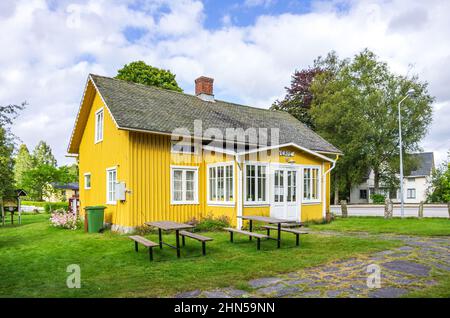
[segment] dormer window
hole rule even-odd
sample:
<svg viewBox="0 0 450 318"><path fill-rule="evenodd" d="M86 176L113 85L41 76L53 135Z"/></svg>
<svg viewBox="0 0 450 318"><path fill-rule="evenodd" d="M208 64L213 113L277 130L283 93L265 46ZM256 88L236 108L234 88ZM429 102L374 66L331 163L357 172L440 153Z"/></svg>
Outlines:
<svg viewBox="0 0 450 318"><path fill-rule="evenodd" d="M103 108L96 112L95 119L95 143L101 142L103 139L104 119L104 113Z"/></svg>

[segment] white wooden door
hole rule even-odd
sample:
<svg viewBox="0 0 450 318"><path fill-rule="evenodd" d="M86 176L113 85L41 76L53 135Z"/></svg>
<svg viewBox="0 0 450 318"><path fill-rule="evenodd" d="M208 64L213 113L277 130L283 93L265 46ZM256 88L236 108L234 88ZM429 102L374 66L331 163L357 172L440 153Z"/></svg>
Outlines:
<svg viewBox="0 0 450 318"><path fill-rule="evenodd" d="M273 169L271 189L272 196L271 201L271 217L293 220L298 220L300 211L298 196L299 190L299 181L298 183L299 175L297 169L288 167L278 167Z"/></svg>

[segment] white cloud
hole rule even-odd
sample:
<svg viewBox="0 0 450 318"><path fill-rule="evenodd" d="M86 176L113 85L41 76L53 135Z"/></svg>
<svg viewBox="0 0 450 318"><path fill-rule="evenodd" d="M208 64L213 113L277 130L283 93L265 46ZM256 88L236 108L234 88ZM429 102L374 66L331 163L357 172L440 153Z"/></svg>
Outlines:
<svg viewBox="0 0 450 318"><path fill-rule="evenodd" d="M281 98L294 70L309 66L316 57L335 49L342 57L348 57L367 47L373 50L397 72L407 74L411 62L421 79L430 81L430 91L437 97L433 127L423 143L425 150L437 151L436 157L442 159L450 145L449 111L450 103L450 43L448 39L450 23L446 13L450 11L450 3L442 1L408 1L404 0L340 1L314 3L312 13L298 15L260 16L253 25L238 27L231 24L232 16L223 19L223 29L211 31L204 28L203 23L206 13L202 3L194 0L172 1L168 0L144 1L145 10L132 4L136 1L58 1L57 8L50 8L44 0L22 1L0 3L0 43L4 50L0 50L0 104L15 103L27 100L30 105L12 130L31 147L41 139L49 140L60 162L67 162L64 156L88 72L114 76L118 68L131 61L141 59L153 65L171 69L186 92L193 92L193 81L199 74L215 77L215 95L219 98L266 108L277 98ZM129 42L122 32L128 27L144 29L148 32L138 41ZM336 9L336 4L347 4L345 11ZM250 5L263 5L268 2L254 0Z"/></svg>

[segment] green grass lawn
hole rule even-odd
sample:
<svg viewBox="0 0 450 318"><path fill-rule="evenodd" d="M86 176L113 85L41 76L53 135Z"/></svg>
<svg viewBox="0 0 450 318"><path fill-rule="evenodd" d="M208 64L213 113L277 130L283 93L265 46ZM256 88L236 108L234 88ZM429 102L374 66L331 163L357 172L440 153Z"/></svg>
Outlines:
<svg viewBox="0 0 450 318"><path fill-rule="evenodd" d="M276 249L276 241L263 241L261 251L256 251L256 242L249 242L247 237L236 235L236 243L230 243L228 233L205 233L215 239L207 245L207 257L202 256L199 242L187 239L187 245L182 251L182 258L177 260L175 251L169 248L155 249L155 262L149 262L147 252L142 247L138 254L134 252L134 243L125 236L107 232L103 234L87 234L80 230L73 231L54 228L49 225L48 215L27 215L23 217L24 224L19 226L0 228L0 260L1 266L0 297L134 297L169 296L181 291L231 286L243 289L247 288L246 282L250 279L294 271L306 267L318 265L325 262L364 253L387 249L400 244L396 242L346 237L328 237L311 234L303 237L301 248L295 247L294 236L286 234L281 249ZM70 289L66 287L66 267L71 264L79 264L81 268L81 289ZM174 241L174 234L168 234L165 239ZM149 235L150 239L157 241L156 235Z"/></svg>
<svg viewBox="0 0 450 318"><path fill-rule="evenodd" d="M310 227L315 230L351 231L362 231L372 233L389 233L413 235L432 236L439 236L450 235L450 219L440 218L425 218L421 219L413 218L407 218L403 219L399 218L385 219L381 217L350 217L346 218L338 218L329 224L311 224Z"/></svg>

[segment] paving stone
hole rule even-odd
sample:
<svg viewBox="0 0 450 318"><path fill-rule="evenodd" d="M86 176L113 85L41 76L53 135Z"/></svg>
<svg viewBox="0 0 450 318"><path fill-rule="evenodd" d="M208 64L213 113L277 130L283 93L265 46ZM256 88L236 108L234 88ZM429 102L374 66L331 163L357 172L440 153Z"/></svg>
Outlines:
<svg viewBox="0 0 450 318"><path fill-rule="evenodd" d="M316 298L320 296L321 294L321 292L319 291L308 291L310 292L306 292L299 295L299 297L311 298L315 297Z"/></svg>
<svg viewBox="0 0 450 318"><path fill-rule="evenodd" d="M275 293L277 293L286 288L289 288L282 284L277 284L275 285L274 285L258 289L257 292L261 294L268 295Z"/></svg>
<svg viewBox="0 0 450 318"><path fill-rule="evenodd" d="M373 255L378 256L382 256L389 255L394 253L394 251L390 250L386 250L384 251L378 252Z"/></svg>
<svg viewBox="0 0 450 318"><path fill-rule="evenodd" d="M284 282L288 285L292 285L309 284L313 282L313 280L311 279L306 278L304 279L291 280Z"/></svg>
<svg viewBox="0 0 450 318"><path fill-rule="evenodd" d="M201 291L199 290L194 290L192 291L182 292L175 295L175 298L194 298L198 297L201 293Z"/></svg>
<svg viewBox="0 0 450 318"><path fill-rule="evenodd" d="M229 295L224 292L220 290L216 290L212 291L206 291L202 294L207 298L232 298Z"/></svg>
<svg viewBox="0 0 450 318"><path fill-rule="evenodd" d="M420 276L427 276L429 275L430 267L417 263L408 261L400 260L396 260L394 261L388 262L381 264L386 268L392 270L415 275Z"/></svg>
<svg viewBox="0 0 450 318"><path fill-rule="evenodd" d="M399 247L398 250L407 251L415 250L414 249L414 248L410 246L401 246L403 247Z"/></svg>
<svg viewBox="0 0 450 318"><path fill-rule="evenodd" d="M352 284L351 287L352 290L359 291L363 290L368 289L367 284Z"/></svg>
<svg viewBox="0 0 450 318"><path fill-rule="evenodd" d="M331 290L333 291L328 291L326 294L328 298L335 298L341 295L342 295L342 291L340 290Z"/></svg>
<svg viewBox="0 0 450 318"><path fill-rule="evenodd" d="M371 298L397 298L409 292L408 291L408 290L400 288L388 287L384 288L381 288L374 291L370 292L368 296Z"/></svg>
<svg viewBox="0 0 450 318"><path fill-rule="evenodd" d="M225 292L232 297L236 297L235 298L247 296L250 293L248 292L243 290L228 288L230 289L225 289Z"/></svg>
<svg viewBox="0 0 450 318"><path fill-rule="evenodd" d="M308 284L309 287L319 287L327 285L327 283L325 283L327 282L318 281Z"/></svg>
<svg viewBox="0 0 450 318"><path fill-rule="evenodd" d="M405 257L411 255L410 253L394 253L388 256L391 258L400 258Z"/></svg>
<svg viewBox="0 0 450 318"><path fill-rule="evenodd" d="M302 291L303 289L296 287L286 287L275 293L276 298L277 297L284 297L290 295L296 294Z"/></svg>
<svg viewBox="0 0 450 318"><path fill-rule="evenodd" d="M432 264L439 269L447 271L450 271L450 266L448 266L440 264Z"/></svg>
<svg viewBox="0 0 450 318"><path fill-rule="evenodd" d="M279 283L282 279L277 277L271 277L267 278L261 278L252 280L247 283L253 288L257 288L275 284Z"/></svg>
<svg viewBox="0 0 450 318"><path fill-rule="evenodd" d="M338 267L328 266L330 267L325 267L321 269L323 273L324 272L338 272L339 270L339 268Z"/></svg>

